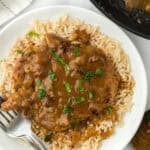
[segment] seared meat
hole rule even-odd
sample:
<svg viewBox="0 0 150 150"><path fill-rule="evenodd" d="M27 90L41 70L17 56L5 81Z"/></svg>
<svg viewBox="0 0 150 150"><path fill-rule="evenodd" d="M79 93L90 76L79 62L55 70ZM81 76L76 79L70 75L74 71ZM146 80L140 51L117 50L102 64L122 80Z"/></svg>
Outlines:
<svg viewBox="0 0 150 150"><path fill-rule="evenodd" d="M6 101L2 105L3 110L15 109L23 113L32 120L39 124L41 126L52 132L61 132L72 129L84 127L88 124L87 123L104 114L107 107L112 106L119 87L120 78L114 67L112 60L108 59L101 50L91 45L89 41L90 37L84 30L80 31L76 31L72 36L70 40L63 39L54 35L45 35L45 38L42 44L37 46L33 44L34 53L27 55L29 49L27 48L23 54L14 62L12 79L13 81L14 89L13 93L9 93L6 97ZM74 44L75 40L79 43ZM87 135L88 138L91 135Z"/></svg>

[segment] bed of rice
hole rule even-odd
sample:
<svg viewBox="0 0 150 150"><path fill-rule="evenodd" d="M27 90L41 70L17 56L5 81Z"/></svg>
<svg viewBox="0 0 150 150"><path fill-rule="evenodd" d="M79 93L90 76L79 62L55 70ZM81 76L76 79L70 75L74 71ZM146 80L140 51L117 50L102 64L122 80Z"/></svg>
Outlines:
<svg viewBox="0 0 150 150"><path fill-rule="evenodd" d="M78 29L79 30L86 30L91 36L91 44L100 48L104 51L105 54L113 59L115 65L117 70L121 77L124 82L123 88L120 88L116 97L117 105L119 109L118 110L119 122L115 122L115 123L110 120L105 121L105 120L96 125L95 128L100 132L104 132L116 127L117 126L121 123L123 119L122 120L123 115L131 108L132 101L131 103L133 92L134 82L133 78L131 74L129 59L128 57L123 50L120 43L104 34L99 30L99 28L93 25L87 24L76 18L74 18L67 16L62 16L49 22L45 21L36 21L31 29L40 34L40 38L33 38L34 42L38 44L39 43L40 43L43 37L44 33L52 33L56 34L61 37L68 39L73 32ZM76 146L73 148L70 147L70 141L67 136L66 134L64 138L61 137L56 140L55 140L51 143L49 143L49 147L55 150L68 150L72 149L89 150L95 150L100 148L101 141L102 141L101 137L93 137L84 142L80 143ZM9 59L6 60L1 63L1 71L0 80L1 82L0 91L5 91L14 90L12 89L11 88L11 81L9 80L11 75L11 69L12 63L16 57L19 57L13 51L16 47L16 46L19 41L18 41L12 49L12 50L9 55ZM43 128L39 127L34 121L32 124L32 128L37 135L43 139L47 131ZM26 37L23 38L25 39L21 39L25 44L26 42ZM88 128L91 128L89 127L94 125L93 124L89 124Z"/></svg>

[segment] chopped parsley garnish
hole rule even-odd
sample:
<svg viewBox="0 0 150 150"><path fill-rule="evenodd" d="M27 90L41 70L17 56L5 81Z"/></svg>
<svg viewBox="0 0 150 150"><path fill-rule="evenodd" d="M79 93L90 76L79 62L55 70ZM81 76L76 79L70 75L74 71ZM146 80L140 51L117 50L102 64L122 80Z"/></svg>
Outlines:
<svg viewBox="0 0 150 150"><path fill-rule="evenodd" d="M50 134L45 136L44 141L47 142L51 141L52 139L52 133Z"/></svg>
<svg viewBox="0 0 150 150"><path fill-rule="evenodd" d="M80 92L84 92L84 90L85 90L83 86L79 86L78 89Z"/></svg>
<svg viewBox="0 0 150 150"><path fill-rule="evenodd" d="M66 72L67 71L70 69L69 66L61 56L57 54L55 50L50 48L49 47L49 51L53 58L54 57L55 58L57 62L59 62L62 66L63 64L63 66Z"/></svg>
<svg viewBox="0 0 150 150"><path fill-rule="evenodd" d="M69 113L73 112L73 108L69 106L64 106L63 111L65 114L71 114Z"/></svg>
<svg viewBox="0 0 150 150"><path fill-rule="evenodd" d="M72 103L72 98L68 98L67 103L69 105L73 104Z"/></svg>
<svg viewBox="0 0 150 150"><path fill-rule="evenodd" d="M94 97L94 92L92 91L91 90L88 94L88 98L91 99L95 98Z"/></svg>
<svg viewBox="0 0 150 150"><path fill-rule="evenodd" d="M7 60L5 59L0 59L0 63L5 62Z"/></svg>
<svg viewBox="0 0 150 150"><path fill-rule="evenodd" d="M73 90L71 90L71 86L69 82L64 82L64 85L67 92L69 93Z"/></svg>
<svg viewBox="0 0 150 150"><path fill-rule="evenodd" d="M69 65L67 64L65 64L64 67L65 71L69 71L70 69Z"/></svg>
<svg viewBox="0 0 150 150"><path fill-rule="evenodd" d="M77 46L74 50L75 56L78 57L80 56L80 48L78 47Z"/></svg>
<svg viewBox="0 0 150 150"><path fill-rule="evenodd" d="M102 69L97 69L95 73L97 76L102 76L104 74L104 70Z"/></svg>
<svg viewBox="0 0 150 150"><path fill-rule="evenodd" d="M56 78L56 74L52 71L50 71L49 70L48 75L52 81Z"/></svg>
<svg viewBox="0 0 150 150"><path fill-rule="evenodd" d="M16 52L18 54L23 54L23 51L19 49L17 49Z"/></svg>
<svg viewBox="0 0 150 150"><path fill-rule="evenodd" d="M82 79L87 80L89 80L95 76L95 72L91 71L87 71L89 72L85 72L87 73L83 75L82 78Z"/></svg>
<svg viewBox="0 0 150 150"><path fill-rule="evenodd" d="M91 71L86 72L83 76L82 74L82 79L85 80L89 80L94 77L97 76L102 76L104 74L104 70L102 69L97 69L95 72Z"/></svg>
<svg viewBox="0 0 150 150"><path fill-rule="evenodd" d="M34 31L29 31L27 34L28 36L33 37L39 37L39 34Z"/></svg>
<svg viewBox="0 0 150 150"><path fill-rule="evenodd" d="M79 104L85 101L85 98L81 96L82 97L76 97L76 103Z"/></svg>
<svg viewBox="0 0 150 150"><path fill-rule="evenodd" d="M42 81L41 80L37 80L36 84L39 88L42 84Z"/></svg>
<svg viewBox="0 0 150 150"><path fill-rule="evenodd" d="M107 108L107 111L110 115L113 111L113 108L114 107L110 106Z"/></svg>
<svg viewBox="0 0 150 150"><path fill-rule="evenodd" d="M37 93L39 98L41 99L45 98L46 94L46 93L45 89L38 89L38 93Z"/></svg>
<svg viewBox="0 0 150 150"><path fill-rule="evenodd" d="M83 87L83 83L84 81L85 80L81 79L77 81L77 84L75 84L75 90L76 90L80 92L84 92L85 88Z"/></svg>
<svg viewBox="0 0 150 150"><path fill-rule="evenodd" d="M75 119L72 119L70 123L70 127L73 129L78 125L79 121L79 119L77 118L73 118Z"/></svg>

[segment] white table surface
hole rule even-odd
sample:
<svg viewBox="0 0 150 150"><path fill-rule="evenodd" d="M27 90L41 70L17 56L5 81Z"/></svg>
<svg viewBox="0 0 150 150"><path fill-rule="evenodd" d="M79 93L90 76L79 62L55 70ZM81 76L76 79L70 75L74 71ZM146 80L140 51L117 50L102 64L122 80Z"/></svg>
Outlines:
<svg viewBox="0 0 150 150"><path fill-rule="evenodd" d="M145 39L127 31L128 30L123 29L126 33L131 39L136 46L142 58L147 72L148 84L150 87L150 40ZM72 5L82 7L93 10L94 11L100 13L93 5L89 0L33 0L32 4L26 9L21 13L24 13L32 9L44 6L61 4L64 5ZM24 146L18 142L17 142L14 140L7 138L5 134L4 135L0 129L0 150L29 150L33 149L28 147L30 146L24 144ZM148 92L148 98L147 109L150 109L150 92ZM6 25L4 25L0 27L0 31L4 26ZM126 148L126 150L129 150L129 148ZM143 90L142 88L141 86L141 90ZM139 74L140 76L140 71ZM5 140L8 139L7 141Z"/></svg>

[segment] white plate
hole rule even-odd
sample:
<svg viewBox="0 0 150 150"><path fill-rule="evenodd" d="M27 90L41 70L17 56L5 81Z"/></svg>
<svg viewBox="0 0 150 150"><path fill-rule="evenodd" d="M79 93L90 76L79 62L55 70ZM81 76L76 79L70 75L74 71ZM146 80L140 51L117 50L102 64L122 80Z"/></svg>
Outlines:
<svg viewBox="0 0 150 150"><path fill-rule="evenodd" d="M126 113L125 117L124 118L124 126L122 127L118 127L116 130L115 134L108 139L103 142L102 149L105 150L120 150L124 148L129 142L137 130L137 128L138 128L144 113L146 103L147 95L147 84L146 75L143 63L139 54L136 48L132 42L126 34L115 24L103 16L97 14L91 11L82 8L67 6L50 6L48 7L47 7L36 9L27 13L26 14L19 17L10 23L4 28L0 34L0 56L3 57L7 55L9 50L12 45L16 40L18 37L22 37L26 31L30 28L30 24L35 20L37 19L48 20L55 16L57 16L66 13L74 17L77 17L86 22L91 24L95 24L99 26L101 29L101 31L110 36L120 41L127 54L128 54L131 61L132 71L136 84L136 86L133 98L133 102L134 104L132 108L131 112Z"/></svg>

